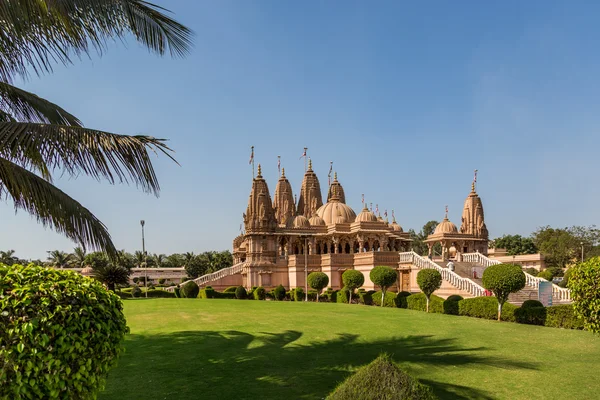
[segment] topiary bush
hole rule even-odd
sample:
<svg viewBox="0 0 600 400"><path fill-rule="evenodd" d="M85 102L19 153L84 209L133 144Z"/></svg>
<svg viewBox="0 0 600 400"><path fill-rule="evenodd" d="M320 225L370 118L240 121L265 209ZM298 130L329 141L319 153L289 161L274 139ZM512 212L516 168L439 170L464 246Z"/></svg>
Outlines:
<svg viewBox="0 0 600 400"><path fill-rule="evenodd" d="M0 370L0 399L56 399L60 398L79 399L95 398L104 385L107 373L115 364L123 349L123 340L128 331L120 297L105 289L100 282L82 276L75 272L40 267L16 265L9 267L0 265L0 357L2 363Z"/></svg>
<svg viewBox="0 0 600 400"><path fill-rule="evenodd" d="M523 303L521 306L521 308L527 308L540 307L544 307L543 303L537 300L530 299L523 302Z"/></svg>
<svg viewBox="0 0 600 400"><path fill-rule="evenodd" d="M463 300L463 297L459 295L450 295L443 303L443 310L444 314L455 315L459 315L459 307L458 305L459 301Z"/></svg>
<svg viewBox="0 0 600 400"><path fill-rule="evenodd" d="M436 400L437 398L429 387L420 383L414 378L403 371L386 355L381 355L369 364L361 368L342 383L325 399L330 400L367 400L378 399L401 400Z"/></svg>
<svg viewBox="0 0 600 400"><path fill-rule="evenodd" d="M401 308L408 308L407 299L411 294L411 293L406 291L401 291L396 295L395 304L396 302L396 307Z"/></svg>
<svg viewBox="0 0 600 400"><path fill-rule="evenodd" d="M370 272L370 278L373 283L381 288L381 291L379 292L380 298L378 301L378 305L383 306L386 304L384 297L387 291L387 289L396 283L398 276L397 272L393 269L389 267L385 266L375 266Z"/></svg>
<svg viewBox="0 0 600 400"><path fill-rule="evenodd" d="M522 324L539 325L544 326L546 321L547 313L546 308L542 306L538 307L529 306L527 307L521 306L514 311L515 321Z"/></svg>
<svg viewBox="0 0 600 400"><path fill-rule="evenodd" d="M174 289L174 293L176 298L180 298L181 297L180 290L180 285L176 285L176 287Z"/></svg>
<svg viewBox="0 0 600 400"><path fill-rule="evenodd" d="M342 275L342 279L344 286L348 289L349 293L348 303L352 303L352 295L355 289L361 287L364 283L364 275L360 271L356 270L346 270Z"/></svg>
<svg viewBox="0 0 600 400"><path fill-rule="evenodd" d="M280 284L273 290L273 293L275 300L279 301L283 301L285 299L286 295L286 291L284 287Z"/></svg>
<svg viewBox="0 0 600 400"><path fill-rule="evenodd" d="M581 318L586 329L595 333L600 333L600 292L599 288L600 276L600 257L593 257L587 261L570 268L568 281L568 286L571 292L575 314Z"/></svg>
<svg viewBox="0 0 600 400"><path fill-rule="evenodd" d="M142 295L142 291L138 286L134 286L131 291L131 293L132 297L137 298L141 297Z"/></svg>
<svg viewBox="0 0 600 400"><path fill-rule="evenodd" d="M175 298L175 293L166 291L164 290L156 289L152 289L147 291L147 297L158 298Z"/></svg>
<svg viewBox="0 0 600 400"><path fill-rule="evenodd" d="M374 305L379 306L390 307L395 308L397 307L396 302L396 297L397 297L396 293L390 291L386 291L384 296L383 291L378 291L372 294L372 301ZM382 294L384 297L384 301L382 306L381 298L382 300Z"/></svg>
<svg viewBox="0 0 600 400"><path fill-rule="evenodd" d="M193 281L187 281L187 282L180 286L180 292L183 298L197 298L200 291L200 289L197 284Z"/></svg>
<svg viewBox="0 0 600 400"><path fill-rule="evenodd" d="M419 293L410 295L406 298L407 304L407 308L409 309L427 312L427 299L424 293ZM431 295L429 301L429 311L435 313L443 313L443 304L444 300L440 297L435 295Z"/></svg>
<svg viewBox="0 0 600 400"><path fill-rule="evenodd" d="M300 302L305 300L305 294L304 289L299 287L294 289L290 292L291 300L296 301L300 301Z"/></svg>
<svg viewBox="0 0 600 400"><path fill-rule="evenodd" d="M317 302L318 298L320 292L328 285L329 281L329 277L325 273L321 272L312 272L308 275L308 279L307 281L309 286L317 291Z"/></svg>
<svg viewBox="0 0 600 400"><path fill-rule="evenodd" d="M208 286L203 289L199 290L199 294L198 297L202 299L209 299L216 298L217 296L217 292L210 286ZM230 293L227 294L233 296L230 298L235 298L235 293L232 294Z"/></svg>
<svg viewBox="0 0 600 400"><path fill-rule="evenodd" d="M437 290L441 287L442 279L440 272L434 269L423 269L418 272L417 277L417 283L425 296L426 300L426 312L429 312L429 304L431 295Z"/></svg>
<svg viewBox="0 0 600 400"><path fill-rule="evenodd" d="M459 315L493 320L497 318L498 301L495 297L487 296L479 297L466 299L459 301ZM504 321L514 322L515 320L514 312L517 307L509 303L506 303L502 310L501 316L501 320Z"/></svg>
<svg viewBox="0 0 600 400"><path fill-rule="evenodd" d="M374 291L370 291L360 290L356 293L358 294L358 298L359 304L368 305L372 305L373 303L373 295Z"/></svg>
<svg viewBox="0 0 600 400"><path fill-rule="evenodd" d="M523 289L526 283L526 277L522 270L521 266L512 264L498 264L487 267L485 270L482 277L482 284L484 288L493 292L497 301L497 320L501 321L502 308L508 299L509 295Z"/></svg>
<svg viewBox="0 0 600 400"><path fill-rule="evenodd" d="M160 278L159 277L158 282L160 285L164 285L166 281L166 279L164 278Z"/></svg>
<svg viewBox="0 0 600 400"><path fill-rule="evenodd" d="M246 289L242 286L238 286L236 289L235 294L235 298L239 300L244 299L246 299L248 296Z"/></svg>
<svg viewBox="0 0 600 400"><path fill-rule="evenodd" d="M339 303L348 303L350 298L350 290L346 287L344 287L338 291L336 297L336 302Z"/></svg>
<svg viewBox="0 0 600 400"><path fill-rule="evenodd" d="M237 286L231 286L229 287L228 287L222 292L227 293L235 293L237 288Z"/></svg>
<svg viewBox="0 0 600 400"><path fill-rule="evenodd" d="M335 303L337 302L337 297L338 291L328 288L328 290L324 293L324 297L326 297L328 301L328 302Z"/></svg>
<svg viewBox="0 0 600 400"><path fill-rule="evenodd" d="M584 323L582 319L576 315L573 304L568 304L562 305L551 306L546 308L546 315L545 326L569 329L584 329Z"/></svg>
<svg viewBox="0 0 600 400"><path fill-rule="evenodd" d="M256 300L265 300L266 298L266 290L261 286L259 287L257 287L253 292L253 298Z"/></svg>

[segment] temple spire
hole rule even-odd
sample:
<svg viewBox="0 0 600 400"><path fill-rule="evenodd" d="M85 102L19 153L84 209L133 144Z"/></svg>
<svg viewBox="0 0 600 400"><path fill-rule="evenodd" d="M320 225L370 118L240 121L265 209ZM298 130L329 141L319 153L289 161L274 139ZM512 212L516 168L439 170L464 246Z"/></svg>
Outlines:
<svg viewBox="0 0 600 400"><path fill-rule="evenodd" d="M261 165L259 162L257 169L257 178L262 178L262 174Z"/></svg>

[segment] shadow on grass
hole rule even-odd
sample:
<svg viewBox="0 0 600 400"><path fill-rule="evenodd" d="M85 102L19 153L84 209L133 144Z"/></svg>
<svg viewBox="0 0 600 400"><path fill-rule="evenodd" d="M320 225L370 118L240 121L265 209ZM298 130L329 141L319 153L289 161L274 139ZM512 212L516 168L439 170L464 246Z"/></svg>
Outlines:
<svg viewBox="0 0 600 400"><path fill-rule="evenodd" d="M383 352L390 354L395 361L414 363L422 367L464 366L482 364L502 368L517 368L534 369L534 365L480 355L486 348L459 348L452 339L439 339L429 336L414 336L367 342L361 341L359 335L343 334L334 339L306 344L296 344L302 333L295 330L281 333L262 333L256 336L240 331L193 331L155 335L131 335L126 343L127 351L120 361L119 366L110 373L106 392L101 395L100 399L164 399L168 398L189 399L282 399L322 399L359 366L367 364ZM431 386L440 399L494 399L491 394L473 388L428 380L420 380Z"/></svg>

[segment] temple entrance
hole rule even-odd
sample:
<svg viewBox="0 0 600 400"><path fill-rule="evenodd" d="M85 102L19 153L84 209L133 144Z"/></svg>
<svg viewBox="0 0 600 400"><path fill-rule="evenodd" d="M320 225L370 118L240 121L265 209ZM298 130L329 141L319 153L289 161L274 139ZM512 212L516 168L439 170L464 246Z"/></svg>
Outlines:
<svg viewBox="0 0 600 400"><path fill-rule="evenodd" d="M408 270L401 270L399 275L400 283L400 291L403 291L410 292L410 271Z"/></svg>

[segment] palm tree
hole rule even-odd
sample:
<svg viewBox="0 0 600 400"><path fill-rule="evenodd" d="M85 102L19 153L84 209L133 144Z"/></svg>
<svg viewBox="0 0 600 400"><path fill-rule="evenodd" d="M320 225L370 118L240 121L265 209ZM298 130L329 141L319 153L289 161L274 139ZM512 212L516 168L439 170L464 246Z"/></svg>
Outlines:
<svg viewBox="0 0 600 400"><path fill-rule="evenodd" d="M12 265L16 263L18 259L14 256L15 252L15 250L8 250L6 251L0 251L0 264Z"/></svg>
<svg viewBox="0 0 600 400"><path fill-rule="evenodd" d="M196 255L192 252L187 252L183 254L184 262L184 267L186 267L190 265L196 258Z"/></svg>
<svg viewBox="0 0 600 400"><path fill-rule="evenodd" d="M46 251L49 255L47 259L49 265L58 268L68 268L72 255L68 253L62 251L56 250L51 251Z"/></svg>
<svg viewBox="0 0 600 400"><path fill-rule="evenodd" d="M52 228L86 247L104 250L112 257L116 257L116 249L104 224L85 207L52 184L53 173L58 170L73 178L82 173L99 180L106 179L111 183L132 182L148 193L158 194L160 189L148 152L161 153L174 160L164 140L142 135L132 136L116 134L84 128L81 121L57 105L12 85L16 77L27 78L32 70L37 76L52 71L53 62L70 64L72 55L90 54L95 50L100 54L105 50L107 41L131 34L141 43L159 55L184 56L191 46L191 31L166 15L165 9L142 0L19 0L3 1L0 7L0 144L0 193L12 199L16 209L25 209L44 225Z"/></svg>
<svg viewBox="0 0 600 400"><path fill-rule="evenodd" d="M154 264L154 267L159 268L161 268L166 256L165 254L155 254L152 256L152 260Z"/></svg>
<svg viewBox="0 0 600 400"><path fill-rule="evenodd" d="M92 276L106 285L108 289L114 292L116 285L127 285L129 282L130 271L123 267L110 263L106 265L101 267L97 267L93 269Z"/></svg>
<svg viewBox="0 0 600 400"><path fill-rule="evenodd" d="M85 267L86 261L86 254L87 256L86 250L79 246L75 248L71 256L71 263L73 267L77 268L81 268Z"/></svg>
<svg viewBox="0 0 600 400"><path fill-rule="evenodd" d="M138 268L143 268L146 262L146 257L145 257L143 252L141 251L136 251L134 254L135 264L136 264Z"/></svg>

